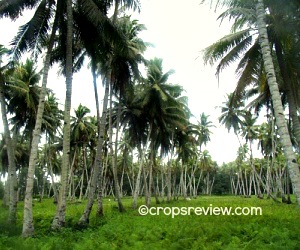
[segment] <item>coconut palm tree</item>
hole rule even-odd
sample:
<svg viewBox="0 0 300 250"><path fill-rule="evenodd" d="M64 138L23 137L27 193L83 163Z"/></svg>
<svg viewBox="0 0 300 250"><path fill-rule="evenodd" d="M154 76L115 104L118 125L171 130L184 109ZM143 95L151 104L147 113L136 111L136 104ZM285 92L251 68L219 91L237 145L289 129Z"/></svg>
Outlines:
<svg viewBox="0 0 300 250"><path fill-rule="evenodd" d="M269 46L269 42L266 23L265 20L265 10L264 5L262 0L257 0L256 5L256 9L257 23L261 48L263 57L264 65L266 72L274 110L274 113L282 146L283 147L288 166L289 173L298 205L300 205L300 173L299 168L293 148L289 134L289 131L285 120L284 113L275 72L273 60L271 54L271 50Z"/></svg>
<svg viewBox="0 0 300 250"><path fill-rule="evenodd" d="M196 127L198 131L197 132L198 137L197 140L199 144L200 150L199 148L200 153L202 150L201 150L203 145L205 146L210 140L210 136L212 132L211 133L210 128L215 127L212 123L212 122L208 120L209 116L210 115L204 115L206 114L202 113L200 115L200 121L198 121Z"/></svg>
<svg viewBox="0 0 300 250"><path fill-rule="evenodd" d="M8 80L8 97L9 95L8 112L12 115L11 122L15 129L19 133L21 129L24 129L24 136L28 136L31 141L32 137L32 128L34 127L37 111L37 107L39 98L40 88L38 85L40 78L40 74L37 70L36 65L32 60L27 59L25 63L21 63L16 65L13 73Z"/></svg>
<svg viewBox="0 0 300 250"><path fill-rule="evenodd" d="M226 102L223 102L223 106L221 108L220 106L222 114L219 118L219 122L225 126L228 130L229 132L232 127L239 141L240 142L238 134L242 124L245 113L244 109L240 109L244 106L243 102L240 102L240 101L236 103L234 99L234 95L232 92L231 94L227 94L227 98Z"/></svg>

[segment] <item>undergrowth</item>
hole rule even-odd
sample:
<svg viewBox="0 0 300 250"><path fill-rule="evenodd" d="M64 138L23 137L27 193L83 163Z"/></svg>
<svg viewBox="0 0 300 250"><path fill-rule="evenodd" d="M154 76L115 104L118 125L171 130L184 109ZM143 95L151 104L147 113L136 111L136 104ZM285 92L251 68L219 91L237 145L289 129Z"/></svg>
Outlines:
<svg viewBox="0 0 300 250"><path fill-rule="evenodd" d="M143 249L230 249L300 249L300 209L295 205L277 204L270 200L261 200L254 197L250 199L229 196L221 197L211 196L213 197L202 197L189 201L174 201L169 204L163 203L158 206L177 207L187 206L200 207L249 207L253 206L262 208L263 215L241 216L215 216L205 215L198 216L194 214L172 218L166 215L153 216L149 215L143 216L139 215L138 210L131 210L131 198L124 199L126 213L119 213L116 208L116 203L107 199L104 202L104 210L105 214L103 218L96 218L94 210L91 216L89 228L82 230L78 230L76 224L84 208L85 203L69 203L67 207L66 227L58 232L51 232L50 227L56 208L50 199L34 203L34 224L36 233L34 237L25 239L20 236L22 227L22 203L18 203L18 218L16 227L6 223L7 209L0 208L0 249L18 249L22 250L49 249L81 249L130 249L134 250ZM142 198L139 203L142 204Z"/></svg>

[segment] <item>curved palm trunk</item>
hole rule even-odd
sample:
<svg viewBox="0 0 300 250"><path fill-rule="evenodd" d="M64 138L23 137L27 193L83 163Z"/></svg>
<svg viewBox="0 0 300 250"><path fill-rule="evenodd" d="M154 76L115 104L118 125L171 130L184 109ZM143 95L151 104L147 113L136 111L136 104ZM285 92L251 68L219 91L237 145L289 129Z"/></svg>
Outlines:
<svg viewBox="0 0 300 250"><path fill-rule="evenodd" d="M34 182L34 178L35 168L38 156L38 147L40 139L41 129L43 117L44 110L45 98L47 90L47 85L48 75L50 67L50 63L51 53L54 45L54 41L55 35L57 29L58 19L57 14L56 14L52 29L47 52L44 63L43 76L42 85L40 94L35 127L33 133L29 160L29 164L27 178L25 195L24 206L24 213L22 235L24 237L28 237L34 235L34 230L32 208L32 195Z"/></svg>
<svg viewBox="0 0 300 250"><path fill-rule="evenodd" d="M265 71L266 69L268 83L272 99L276 123L287 162L289 173L293 187L293 190L297 200L298 205L300 205L300 175L299 166L297 163L295 153L294 153L286 121L285 120L283 107L275 74L274 65L272 59L265 19L265 11L264 7L263 0L257 0L256 7L257 22L260 42L264 63Z"/></svg>
<svg viewBox="0 0 300 250"><path fill-rule="evenodd" d="M16 167L15 159L14 148L11 136L10 135L9 126L8 124L6 106L4 94L4 83L0 82L0 97L1 111L4 130L4 134L5 142L7 147L8 163L9 164L8 169L8 178L7 182L9 193L9 205L9 209L8 222L12 224L16 224L17 202L17 191L16 193L17 188Z"/></svg>
<svg viewBox="0 0 300 250"><path fill-rule="evenodd" d="M61 179L61 185L60 189L57 209L56 214L52 222L51 228L55 230L59 229L64 226L65 222L66 200L67 186L68 176L68 172L70 165L70 113L71 107L72 85L72 78L73 74L72 70L73 62L72 56L73 28L72 0L67 0L67 22L66 57L66 91L65 104L64 117L63 140L63 154L62 158Z"/></svg>

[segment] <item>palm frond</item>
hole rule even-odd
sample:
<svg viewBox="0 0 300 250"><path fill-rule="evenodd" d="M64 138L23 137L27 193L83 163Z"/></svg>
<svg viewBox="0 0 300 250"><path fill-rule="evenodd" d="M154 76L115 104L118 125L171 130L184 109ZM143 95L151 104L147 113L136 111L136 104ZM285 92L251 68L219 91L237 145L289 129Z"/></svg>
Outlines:
<svg viewBox="0 0 300 250"><path fill-rule="evenodd" d="M210 63L211 65L213 64L220 59L221 59L233 48L239 44L244 40L249 37L250 33L250 29L246 29L241 31L227 35L222 38L218 41L210 46L204 49L204 55L203 57L205 64Z"/></svg>
<svg viewBox="0 0 300 250"><path fill-rule="evenodd" d="M219 63L216 70L216 75L219 76L220 72L232 63L236 61L240 56L247 48L252 42L252 37L250 36L243 40L230 50L227 55L224 56Z"/></svg>
<svg viewBox="0 0 300 250"><path fill-rule="evenodd" d="M23 52L31 51L35 57L41 52L42 48L41 46L45 44L47 40L47 34L50 28L50 21L52 17L53 12L52 11L52 6L48 6L47 0L42 0L30 21L20 27L18 33L14 38L11 43L12 48L11 51L12 57L17 60L18 60Z"/></svg>
<svg viewBox="0 0 300 250"><path fill-rule="evenodd" d="M8 17L13 20L15 20L21 15L22 15L23 10L28 9L32 9L41 1L39 0L2 0L0 3L0 18L4 17Z"/></svg>

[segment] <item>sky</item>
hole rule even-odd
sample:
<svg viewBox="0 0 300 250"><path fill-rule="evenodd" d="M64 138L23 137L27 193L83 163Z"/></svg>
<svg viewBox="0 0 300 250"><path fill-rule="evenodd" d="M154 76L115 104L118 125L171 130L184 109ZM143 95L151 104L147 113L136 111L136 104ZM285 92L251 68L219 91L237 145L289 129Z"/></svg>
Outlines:
<svg viewBox="0 0 300 250"><path fill-rule="evenodd" d="M211 140L206 147L213 159L219 164L235 160L239 144L237 139L233 132L229 133L224 127L219 124L218 118L221 114L221 109L219 108L225 100L226 94L233 91L237 81L234 72L234 67L227 68L220 76L219 82L215 75L215 70L216 66L204 65L202 57L202 50L215 42L222 37L230 32L230 24L224 21L220 26L220 20L217 20L218 15L209 4L200 4L201 0L189 0L184 2L176 0L141 0L141 13L132 13L132 17L146 26L147 30L141 33L140 37L145 41L155 45L146 51L145 56L148 59L158 57L163 59L164 73L171 69L176 71L169 79L170 83L182 85L185 90L184 95L188 96L189 102L189 108L197 120L202 112L209 116L209 120L216 126L212 130ZM90 108L93 116L95 113L95 106L91 74L89 69L85 69L78 73L74 74L73 79L72 109L75 109L80 103ZM23 20L13 23L7 19L0 20L0 25L1 33L0 44L7 46L17 31L18 26L31 17L24 15ZM50 71L48 83L48 87L54 90L62 105L64 102L65 91L64 78L57 76L57 67ZM103 91L100 90L99 96L103 96Z"/></svg>

